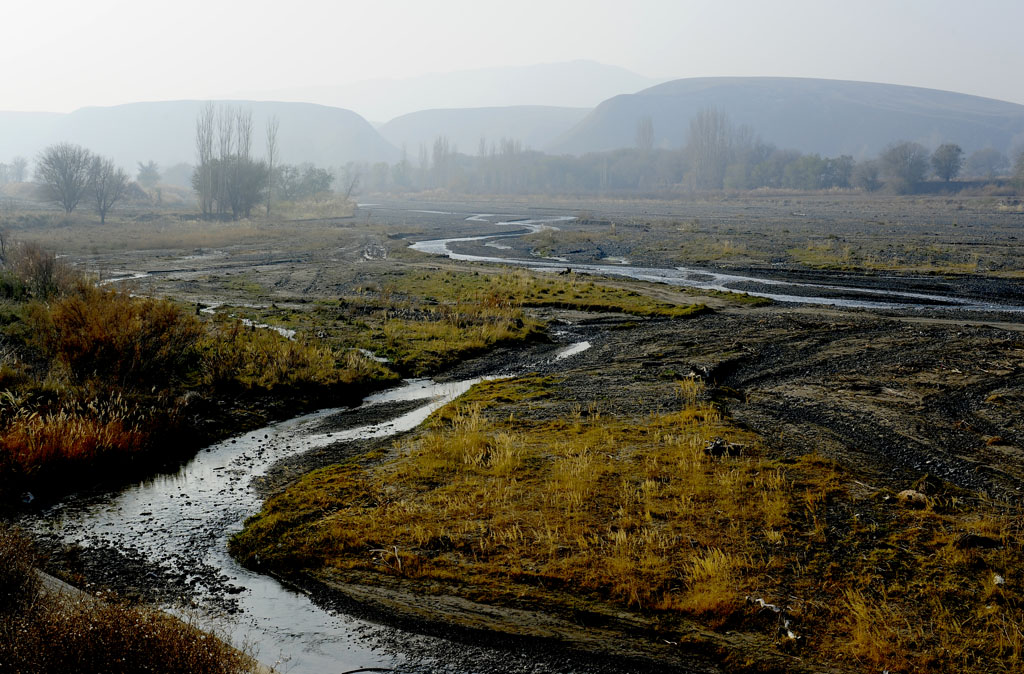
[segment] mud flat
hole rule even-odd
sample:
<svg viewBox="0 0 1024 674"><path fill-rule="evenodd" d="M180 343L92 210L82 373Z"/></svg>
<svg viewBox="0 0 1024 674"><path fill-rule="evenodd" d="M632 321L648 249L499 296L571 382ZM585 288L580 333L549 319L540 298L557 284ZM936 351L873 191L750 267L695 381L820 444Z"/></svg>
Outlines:
<svg viewBox="0 0 1024 674"><path fill-rule="evenodd" d="M508 349L460 365L440 379L460 381L530 372L558 377L542 403L504 402L492 414L547 423L589 410L639 421L677 409L680 381L699 380L721 411L758 439L758 454L790 466L810 456L833 468L851 503L822 510L823 536L838 547L866 540L846 516L853 511L903 518L894 495L910 488L942 506L926 515L954 517L941 508L992 502L1019 508L1024 475L1024 334L1020 318L1020 282L1011 277L846 271L776 266L742 256L708 265L708 275L757 276L759 285L733 287L755 291L767 284L822 288L808 296L838 298L878 294L940 297L945 307L910 296L904 304L873 309L813 306L796 301L765 306L737 306L712 292L706 299L716 312L679 320L549 309L537 310L560 344ZM538 672L545 671L714 671L725 662L776 671L863 671L857 665L804 658L778 646L771 623L758 631L691 626L704 651L680 648L681 639L666 639L641 612L518 605L514 599L478 603L467 588L435 588L383 577L295 573L286 580L327 610L295 623L317 640L323 623L370 620L349 632L356 666L391 666L397 671ZM396 210L374 207L388 228L384 233L347 232L336 250L306 259L273 260L249 269L225 265L220 256L205 255L186 272L169 272L138 281L151 290L188 298L302 308L310 299L335 297L412 269L470 267L483 273L505 273L499 268L399 253L408 239L463 238L523 231L491 222L516 214L515 204L411 208L407 204ZM283 590L267 577L241 568L223 552L227 525L217 519L199 526L205 550L220 549L215 562L152 556L152 544L108 540L103 525L52 546L54 563L88 583L158 602L185 600L232 621L248 615L243 574ZM280 493L312 470L386 449L392 441L346 435L418 409L417 402L395 400L347 412L335 411L296 422L322 441L313 446L292 445L290 426L244 438L261 462L258 481L247 467L225 468L227 497L243 493L253 511L265 496ZM651 244L665 225L632 207L588 217L643 233L630 243L545 251L580 266L619 255L638 267L679 261ZM968 549L972 573L1003 574L985 555L991 542L1018 551L1017 538L963 531L942 520ZM779 222L805 221L808 203L778 202L736 235L754 240ZM737 222L736 205L693 205L699 235L722 235ZM979 246L996 246L1017 215L1010 213L988 221L984 203L957 222L986 229ZM465 255L530 256L536 240L501 238L506 248L485 245L493 239L462 242ZM835 200L811 205L835 216L818 227L857 229L860 217ZM923 212L897 205L878 221L906 224L914 236L926 236L926 227L914 224ZM146 541L155 510L138 505L131 524L111 526ZM613 283L676 300L686 291L697 302L701 292L619 279ZM394 247L387 259L365 259L360 236ZM806 627L823 614L816 598L798 592ZM121 520L125 513L108 502L94 522ZM913 544L897 536L886 542L889 556ZM337 662L320 651L312 666ZM553 212L518 212L535 221ZM577 205L552 214L575 217ZM776 621L753 610L761 624ZM885 557L889 569L906 562ZM296 659L281 664L303 672ZM270 445L290 450L273 455ZM857 559L834 559L840 567Z"/></svg>

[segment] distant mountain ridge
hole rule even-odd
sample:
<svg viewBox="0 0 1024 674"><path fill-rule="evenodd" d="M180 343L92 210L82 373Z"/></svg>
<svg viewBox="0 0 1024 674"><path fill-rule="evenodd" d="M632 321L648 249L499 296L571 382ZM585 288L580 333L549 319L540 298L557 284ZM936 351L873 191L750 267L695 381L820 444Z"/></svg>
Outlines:
<svg viewBox="0 0 1024 674"><path fill-rule="evenodd" d="M353 110L375 122L382 123L413 112L436 109L532 106L591 108L612 96L639 91L664 80L643 76L623 68L585 60L567 62L487 68L430 74L402 79L380 79L344 84L242 92L240 96L257 99L314 101Z"/></svg>
<svg viewBox="0 0 1024 674"><path fill-rule="evenodd" d="M136 103L107 107L83 108L67 114L43 113L0 113L0 162L19 155L32 159L49 144L65 141L79 144L101 155L110 157L132 173L137 162L154 160L166 167L180 162L193 163L195 159L195 131L197 116L206 101L167 101ZM262 156L265 151L265 126L272 114L279 119L278 145L281 162L288 163L310 162L324 166L336 166L352 161L397 161L399 151L384 139L364 118L349 110L307 103L244 101L213 101L219 109L229 106L252 111L254 124L253 155Z"/></svg>
<svg viewBox="0 0 1024 674"><path fill-rule="evenodd" d="M496 144L504 137L520 141L524 146L555 154L581 154L635 146L638 121L651 117L656 147L678 148L686 144L690 120L702 108L715 107L727 113L734 124L750 126L764 141L782 148L830 156L849 154L859 159L875 156L888 144L900 140L918 141L931 148L945 142L959 143L966 153L988 147L1004 152L1024 146L1024 105L944 91L894 85L833 80L759 77L755 78L698 78L677 80L606 99L593 109L527 105L423 110L396 118L378 129L351 110L302 102L220 101L214 104L252 110L255 125L254 154L263 155L265 121L273 114L280 119L278 142L281 162L338 166L350 162L397 162L400 146L405 142L410 160L415 160L420 143L429 146L442 134L464 154L477 154L481 137ZM166 168L178 162L195 162L195 121L205 101L168 101L85 108L67 114L49 113L0 112L0 163L22 154L31 161L49 144L66 140L113 159L133 174L136 162L154 160Z"/></svg>
<svg viewBox="0 0 1024 674"><path fill-rule="evenodd" d="M481 108L425 110L404 115L378 127L378 131L396 147L406 146L410 157L415 157L420 145L430 146L438 136L444 136L464 154L478 154L480 141L484 140L489 152L492 145L499 147L502 139L519 140L524 148L541 149L579 122L590 112L590 108L570 108L546 106L509 106Z"/></svg>
<svg viewBox="0 0 1024 674"><path fill-rule="evenodd" d="M678 147L686 144L690 121L702 108L713 107L726 112L734 124L750 126L762 139L779 147L831 156L849 154L858 159L875 155L887 144L898 140L915 140L932 148L944 142L955 142L968 152L988 146L1004 152L1024 141L1024 105L945 91L897 85L824 79L763 77L721 78L676 79L635 93L616 96L601 103L581 122L547 147L551 153L580 154L634 146L638 121L647 116L653 121L655 146Z"/></svg>

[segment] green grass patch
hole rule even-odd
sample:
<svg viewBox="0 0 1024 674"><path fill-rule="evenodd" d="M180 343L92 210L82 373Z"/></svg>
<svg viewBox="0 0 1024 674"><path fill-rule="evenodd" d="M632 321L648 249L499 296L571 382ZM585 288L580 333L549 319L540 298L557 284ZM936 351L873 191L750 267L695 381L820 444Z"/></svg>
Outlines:
<svg viewBox="0 0 1024 674"><path fill-rule="evenodd" d="M505 270L500 273L474 272L443 272L404 275L392 281L386 288L389 293L401 296L429 297L439 302L452 302L469 297L486 306L549 307L602 313L616 312L648 317L683 317L695 315L705 310L702 305L676 304L657 300L636 290L627 290L574 273L558 276L526 272L522 270Z"/></svg>

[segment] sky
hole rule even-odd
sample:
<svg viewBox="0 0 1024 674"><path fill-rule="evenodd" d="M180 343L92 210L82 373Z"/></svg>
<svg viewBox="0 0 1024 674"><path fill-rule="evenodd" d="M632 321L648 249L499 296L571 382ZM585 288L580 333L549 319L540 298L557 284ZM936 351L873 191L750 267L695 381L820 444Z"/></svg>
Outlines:
<svg viewBox="0 0 1024 674"><path fill-rule="evenodd" d="M1024 104L1024 42L1024 0L706 0L358 0L248 0L241 2L218 0L7 0L3 11L4 39L0 44L0 110L68 112L81 107L156 100L228 98L236 92L349 83L380 78L408 78L429 73L585 59L620 66L646 76L667 79L704 76L791 76L872 81L950 90Z"/></svg>

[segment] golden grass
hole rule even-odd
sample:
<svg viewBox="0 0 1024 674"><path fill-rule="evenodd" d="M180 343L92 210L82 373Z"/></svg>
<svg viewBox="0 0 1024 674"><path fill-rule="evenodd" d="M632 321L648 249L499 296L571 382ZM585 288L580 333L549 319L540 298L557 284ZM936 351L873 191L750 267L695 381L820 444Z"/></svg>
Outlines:
<svg viewBox="0 0 1024 674"><path fill-rule="evenodd" d="M71 464L89 465L102 456L114 453L126 455L141 451L149 439L149 434L137 428L127 426L121 420L103 421L61 411L41 415L37 413L21 414L7 424L0 439L0 451L5 457L5 461L28 477L55 465L67 467Z"/></svg>
<svg viewBox="0 0 1024 674"><path fill-rule="evenodd" d="M462 272L443 272L405 275L394 280L387 289L392 295L431 298L439 302L470 301L486 307L552 307L597 312L619 312L641 316L679 317L695 315L705 309L702 305L675 304L654 299L635 290L626 290L573 272L564 276L534 273L519 269L511 269L496 273Z"/></svg>
<svg viewBox="0 0 1024 674"><path fill-rule="evenodd" d="M763 457L756 438L735 428L709 403L699 381L685 379L679 386L680 411L636 420L574 406L560 418L516 412L556 403L559 380L537 377L481 383L463 399L437 412L420 433L395 447L395 456L371 467L351 463L315 472L270 501L231 544L242 560L285 572L305 571L365 582L413 582L420 590L454 593L501 604L533 604L557 611L587 603L618 605L651 622L663 639L675 640L696 621L710 628L766 632L784 650L800 648L806 658L892 672L1019 672L1024 644L1024 596L1018 570L1024 567L1024 515L1019 508L974 497L933 495L924 509L907 508L891 491L852 489L839 467L814 455L784 462ZM713 458L704 449L715 438L744 445L743 456ZM783 609L776 614L744 598L760 598Z"/></svg>
<svg viewBox="0 0 1024 674"><path fill-rule="evenodd" d="M400 457L368 471L348 466L316 473L294 490L268 503L264 512L234 544L264 561L282 557L269 542L285 535L284 554L338 569L382 570L381 561L367 550L393 550L405 576L440 580L461 578L489 596L508 592L529 595L533 586L573 587L638 609L675 608L721 620L741 607L742 590L736 572L747 564L740 553L719 551L717 529L735 530L734 514L742 512L755 519L775 521L776 500L788 501L785 482L758 480L765 467L758 459L715 459L705 455L704 446L714 437L744 438L743 434L724 423L715 409L704 403L636 425L593 412L529 427L495 422L482 415L479 403L469 402L447 409L431 430L399 448ZM306 517L311 502L332 513L291 530L288 525ZM503 382L491 382L487 389L503 389ZM521 396L509 382L511 396Z"/></svg>
<svg viewBox="0 0 1024 674"><path fill-rule="evenodd" d="M164 614L145 608L44 593L34 569L35 558L27 541L4 525L0 525L0 557L3 573L0 577L0 665L4 671L62 674L66 672L144 672L232 674L255 671L255 660L214 636Z"/></svg>

